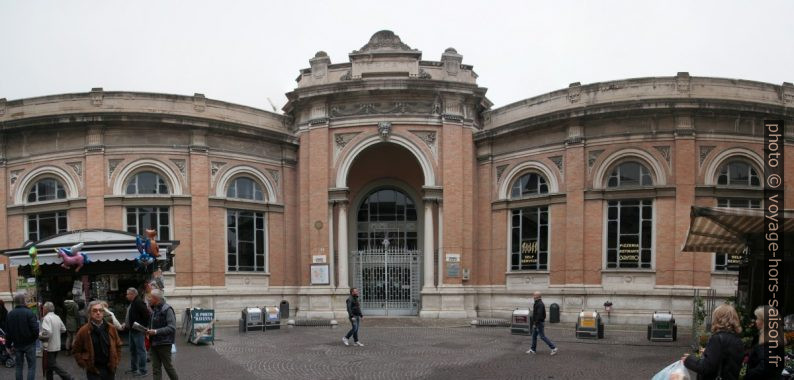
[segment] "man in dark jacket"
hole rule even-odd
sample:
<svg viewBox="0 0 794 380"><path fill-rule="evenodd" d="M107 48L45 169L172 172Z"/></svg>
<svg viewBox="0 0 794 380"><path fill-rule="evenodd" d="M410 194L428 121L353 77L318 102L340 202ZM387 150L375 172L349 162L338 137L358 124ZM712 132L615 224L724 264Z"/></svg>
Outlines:
<svg viewBox="0 0 794 380"><path fill-rule="evenodd" d="M26 305L24 293L18 293L14 297L15 308L7 315L6 325L7 341L16 349L16 380L23 380L23 369L24 361L27 360L28 368L28 380L34 380L36 367L36 344L39 334L39 323L37 318L33 313Z"/></svg>
<svg viewBox="0 0 794 380"><path fill-rule="evenodd" d="M532 315L532 321L534 325L534 329L532 335L532 339L531 348L526 352L529 354L535 354L538 336L548 345L551 350L551 355L555 355L558 350L553 343L545 336L544 329L544 324L546 315L545 306L542 301L540 292L536 291L533 295L534 301Z"/></svg>
<svg viewBox="0 0 794 380"><path fill-rule="evenodd" d="M171 380L179 380L172 362L172 346L175 342L176 322L175 313L171 306L167 304L163 301L163 293L158 289L151 290L151 304L153 312L151 318L150 329L146 331L150 338L151 346L150 350L151 354L152 370L154 380L161 380L163 366Z"/></svg>
<svg viewBox="0 0 794 380"><path fill-rule="evenodd" d="M128 330L130 335L129 344L131 356L131 369L125 372L140 377L145 376L147 372L146 367L146 354L144 344L144 333L132 328L137 323L144 327L149 327L150 313L142 299L138 295L137 288L131 287L127 290L126 296L131 305L128 306L124 325L125 329Z"/></svg>
<svg viewBox="0 0 794 380"><path fill-rule="evenodd" d="M346 301L348 316L352 326L351 330L343 338L343 342L347 347L349 344L349 338L352 336L354 340L354 345L363 347L364 345L359 341L358 336L360 321L363 317L361 310L359 299L359 292L357 288L350 288L350 295Z"/></svg>

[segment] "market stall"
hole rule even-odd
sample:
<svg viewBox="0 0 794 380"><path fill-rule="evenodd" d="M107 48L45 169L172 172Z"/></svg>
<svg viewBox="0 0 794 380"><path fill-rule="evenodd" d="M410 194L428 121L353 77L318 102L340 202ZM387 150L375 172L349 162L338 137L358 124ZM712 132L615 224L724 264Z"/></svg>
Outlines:
<svg viewBox="0 0 794 380"><path fill-rule="evenodd" d="M692 206L690 228L681 252L695 252L703 254L711 254L711 252L722 252L735 256L739 266L738 301L744 304L747 310L752 310L758 305L765 304L765 287L766 263L764 255L764 228L766 221L763 210L730 208L696 207ZM794 246L794 210L786 210L778 216L782 223L781 240L785 242L787 252L782 260L787 283L781 286L786 289L794 289L794 257L791 253ZM785 295L781 308L784 315L794 314L794 291L788 290Z"/></svg>
<svg viewBox="0 0 794 380"><path fill-rule="evenodd" d="M25 284L25 290L38 302L52 301L56 306L56 313L60 314L62 305L70 292L76 301L82 300L87 304L92 300L107 301L110 309L120 318L124 315L128 302L125 297L127 287L139 288L150 279L153 271L158 268L168 271L173 263L173 251L179 245L179 241L158 241L148 244L144 238L122 231L91 229L68 232L57 235L35 242L30 242L21 248L2 251L9 259L10 265L19 268L19 284ZM149 255L142 244L155 250ZM80 256L79 264L70 261Z"/></svg>

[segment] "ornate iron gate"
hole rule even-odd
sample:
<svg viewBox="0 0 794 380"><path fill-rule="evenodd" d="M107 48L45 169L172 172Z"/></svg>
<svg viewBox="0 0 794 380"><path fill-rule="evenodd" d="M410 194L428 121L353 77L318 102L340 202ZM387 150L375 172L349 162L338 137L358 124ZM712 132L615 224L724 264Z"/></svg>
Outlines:
<svg viewBox="0 0 794 380"><path fill-rule="evenodd" d="M355 286L359 288L361 296L361 304L363 315L417 315L419 310L420 271L421 251L396 248L381 247L367 250L360 250L355 253L354 263L355 273Z"/></svg>

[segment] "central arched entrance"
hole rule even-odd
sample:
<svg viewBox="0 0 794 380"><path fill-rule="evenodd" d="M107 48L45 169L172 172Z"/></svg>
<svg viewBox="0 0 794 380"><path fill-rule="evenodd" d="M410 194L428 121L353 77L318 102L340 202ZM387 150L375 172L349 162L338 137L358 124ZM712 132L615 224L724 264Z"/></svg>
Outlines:
<svg viewBox="0 0 794 380"><path fill-rule="evenodd" d="M419 294L421 278L421 252L419 248L419 228L416 202L405 192L396 187L379 187L367 193L362 199L357 207L355 234L357 244L353 259L354 286L360 288L362 309L365 315L417 315L419 308Z"/></svg>

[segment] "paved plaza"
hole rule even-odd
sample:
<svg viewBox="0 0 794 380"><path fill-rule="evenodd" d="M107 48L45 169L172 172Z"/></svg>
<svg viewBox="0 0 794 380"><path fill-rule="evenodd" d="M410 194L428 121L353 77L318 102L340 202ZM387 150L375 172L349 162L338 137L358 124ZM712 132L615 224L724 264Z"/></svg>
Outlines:
<svg viewBox="0 0 794 380"><path fill-rule="evenodd" d="M507 327L470 328L465 321L364 318L360 339L366 347L345 347L341 340L348 327L347 322L342 320L339 328L319 327L300 327L262 332L239 333L235 328L218 328L215 346L193 346L180 339L175 365L182 379L465 379L649 379L654 373L680 357L688 348L689 337L683 333L677 343L650 343L645 340L645 332L641 326L607 326L605 340L576 340L571 325L548 325L547 334L559 347L559 353L552 357L543 342L538 342L538 353L531 356L525 353L530 343L529 337L510 334ZM58 359L74 374L84 376L70 356L62 356ZM121 369L116 379L133 379L122 372L129 367L128 350L125 345ZM1 368L0 379L13 379L13 369ZM43 378L39 369L37 378Z"/></svg>

